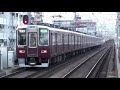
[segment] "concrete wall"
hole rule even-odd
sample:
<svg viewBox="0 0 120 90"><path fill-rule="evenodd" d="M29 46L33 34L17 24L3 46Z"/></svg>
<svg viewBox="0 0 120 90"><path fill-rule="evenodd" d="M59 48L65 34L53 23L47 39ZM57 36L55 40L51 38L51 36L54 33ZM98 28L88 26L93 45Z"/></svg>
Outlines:
<svg viewBox="0 0 120 90"><path fill-rule="evenodd" d="M6 69L8 66L8 52L7 47L0 47L1 55L1 57L3 69Z"/></svg>

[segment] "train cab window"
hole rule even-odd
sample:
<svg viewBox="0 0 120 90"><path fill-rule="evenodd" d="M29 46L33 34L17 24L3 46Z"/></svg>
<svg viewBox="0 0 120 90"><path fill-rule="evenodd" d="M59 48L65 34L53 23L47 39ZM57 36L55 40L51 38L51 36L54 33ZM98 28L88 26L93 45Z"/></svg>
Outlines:
<svg viewBox="0 0 120 90"><path fill-rule="evenodd" d="M26 30L25 29L22 29L18 30L18 45L26 45Z"/></svg>
<svg viewBox="0 0 120 90"><path fill-rule="evenodd" d="M29 36L29 47L36 47L37 45L37 34L35 33L30 33Z"/></svg>
<svg viewBox="0 0 120 90"><path fill-rule="evenodd" d="M48 37L49 33L48 35L48 30L44 28L40 28L39 33L39 45L48 45Z"/></svg>

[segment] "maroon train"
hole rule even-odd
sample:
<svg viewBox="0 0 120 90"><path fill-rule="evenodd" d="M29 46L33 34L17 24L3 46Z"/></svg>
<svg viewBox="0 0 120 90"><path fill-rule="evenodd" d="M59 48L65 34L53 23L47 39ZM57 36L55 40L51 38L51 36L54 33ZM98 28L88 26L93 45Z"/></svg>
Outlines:
<svg viewBox="0 0 120 90"><path fill-rule="evenodd" d="M69 57L82 52L93 47L99 46L103 43L102 39L94 36L87 35L82 33L71 31L66 30L62 29L54 28L46 26L40 25L25 25L17 28L16 33L16 41L17 39L16 48L16 53L17 61L20 67L50 67L48 66L54 63L60 62L61 60L65 60Z"/></svg>

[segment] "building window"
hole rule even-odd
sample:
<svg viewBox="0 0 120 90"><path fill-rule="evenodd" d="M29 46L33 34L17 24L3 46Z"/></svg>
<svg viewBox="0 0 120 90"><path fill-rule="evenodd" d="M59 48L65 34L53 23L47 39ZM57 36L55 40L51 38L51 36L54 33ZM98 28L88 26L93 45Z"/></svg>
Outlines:
<svg viewBox="0 0 120 90"><path fill-rule="evenodd" d="M20 15L20 19L21 18L24 16Z"/></svg>
<svg viewBox="0 0 120 90"><path fill-rule="evenodd" d="M16 14L12 13L11 12L12 16L13 16Z"/></svg>
<svg viewBox="0 0 120 90"><path fill-rule="evenodd" d="M2 25L0 23L0 28L2 28Z"/></svg>
<svg viewBox="0 0 120 90"><path fill-rule="evenodd" d="M4 12L0 12L0 14L4 14Z"/></svg>
<svg viewBox="0 0 120 90"><path fill-rule="evenodd" d="M15 29L15 26L13 26L13 29Z"/></svg>
<svg viewBox="0 0 120 90"><path fill-rule="evenodd" d="M16 17L18 17L18 13L16 13Z"/></svg>
<svg viewBox="0 0 120 90"><path fill-rule="evenodd" d="M0 28L3 29L4 27L4 25L0 24Z"/></svg>
<svg viewBox="0 0 120 90"><path fill-rule="evenodd" d="M18 45L26 45L26 29L21 29L19 30L18 31Z"/></svg>
<svg viewBox="0 0 120 90"><path fill-rule="evenodd" d="M2 28L4 28L4 25L2 25Z"/></svg>
<svg viewBox="0 0 120 90"><path fill-rule="evenodd" d="M0 14L4 14L4 12L0 12Z"/></svg>

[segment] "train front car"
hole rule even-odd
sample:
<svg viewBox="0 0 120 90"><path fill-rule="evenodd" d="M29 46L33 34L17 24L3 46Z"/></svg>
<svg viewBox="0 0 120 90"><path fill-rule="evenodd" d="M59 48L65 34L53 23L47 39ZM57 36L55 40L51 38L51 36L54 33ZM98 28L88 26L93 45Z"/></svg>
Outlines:
<svg viewBox="0 0 120 90"><path fill-rule="evenodd" d="M17 39L16 48L17 62L18 60L19 67L48 67L49 65L49 59L48 61L49 55L49 32L48 28L44 27L41 27L37 25L27 25L23 27L20 27L18 28L16 34L17 32L16 37Z"/></svg>

